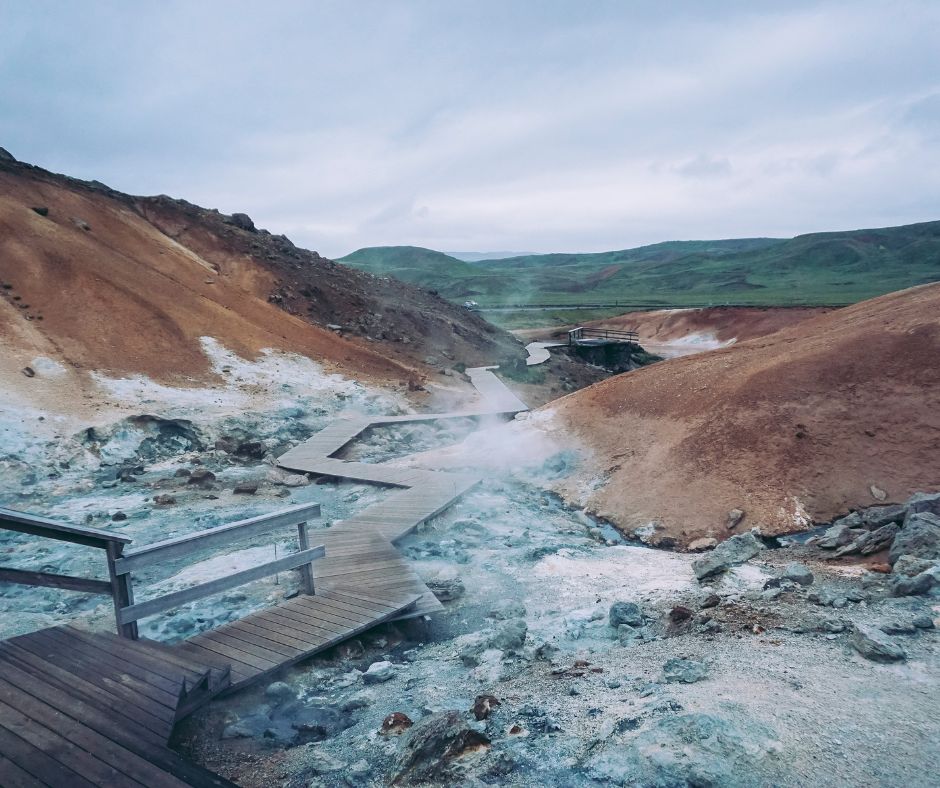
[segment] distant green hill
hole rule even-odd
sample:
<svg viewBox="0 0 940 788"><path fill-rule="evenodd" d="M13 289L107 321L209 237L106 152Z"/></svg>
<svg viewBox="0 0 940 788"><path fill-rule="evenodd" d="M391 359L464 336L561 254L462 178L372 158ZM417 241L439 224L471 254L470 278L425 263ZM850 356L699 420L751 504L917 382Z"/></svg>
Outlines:
<svg viewBox="0 0 940 788"><path fill-rule="evenodd" d="M485 308L525 304L567 305L621 303L635 305L751 304L756 305L845 304L922 283L940 280L940 221L898 227L802 235L792 239L763 238L667 242L631 249L602 253L533 255L468 263L436 251L414 247L379 247L362 249L340 260L344 264L429 287L454 300L473 298Z"/></svg>

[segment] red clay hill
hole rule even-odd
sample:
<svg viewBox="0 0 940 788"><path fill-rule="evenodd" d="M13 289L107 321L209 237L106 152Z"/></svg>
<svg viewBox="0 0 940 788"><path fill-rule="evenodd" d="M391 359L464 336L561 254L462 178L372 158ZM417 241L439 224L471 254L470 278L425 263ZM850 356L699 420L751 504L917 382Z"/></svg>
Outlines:
<svg viewBox="0 0 940 788"><path fill-rule="evenodd" d="M857 507L875 505L883 490L887 501L904 501L912 492L940 490L940 283L906 290L802 320L782 330L713 351L666 361L607 380L546 406L594 454L588 467L566 492L583 498L586 481L596 485L586 504L627 530L656 523L652 541L673 540L680 547L699 537L726 538L728 511L740 508L747 515L736 531L759 525L765 534L790 533Z"/></svg>
<svg viewBox="0 0 940 788"><path fill-rule="evenodd" d="M51 354L74 369L106 371L113 374L144 373L163 383L209 376L208 362L200 347L200 337L211 336L248 359L266 347L297 352L355 376L397 383L412 381L436 367L450 366L455 359L470 365L522 352L514 339L473 314L416 287L350 269L295 246L286 238L257 229L246 215L229 216L168 197L131 197L97 183L76 180L18 162L0 149L0 338L8 352Z"/></svg>

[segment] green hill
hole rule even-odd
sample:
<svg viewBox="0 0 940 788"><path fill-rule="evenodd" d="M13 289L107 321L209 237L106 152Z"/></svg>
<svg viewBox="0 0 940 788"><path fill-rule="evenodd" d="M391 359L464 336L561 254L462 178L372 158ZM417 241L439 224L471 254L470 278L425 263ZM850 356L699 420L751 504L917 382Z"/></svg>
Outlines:
<svg viewBox="0 0 940 788"><path fill-rule="evenodd" d="M533 255L467 263L439 252L415 247L379 247L359 250L339 261L381 275L389 275L436 290L454 301L473 297L481 306L614 304L645 306L674 306L730 303L759 305L846 304L921 283L940 280L940 221L898 227L802 235L791 239L762 238L668 242L606 253Z"/></svg>

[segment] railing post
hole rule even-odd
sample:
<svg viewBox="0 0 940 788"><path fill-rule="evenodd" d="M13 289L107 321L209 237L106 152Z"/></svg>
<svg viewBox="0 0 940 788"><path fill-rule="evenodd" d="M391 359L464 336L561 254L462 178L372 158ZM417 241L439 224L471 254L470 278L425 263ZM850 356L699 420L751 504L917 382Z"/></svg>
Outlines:
<svg viewBox="0 0 940 788"><path fill-rule="evenodd" d="M311 562L300 567L300 571L303 588L305 593L309 595L315 595L315 588ZM309 545L306 522L302 522L297 525L299 547L301 551L308 549Z"/></svg>
<svg viewBox="0 0 940 788"><path fill-rule="evenodd" d="M107 559L117 631L120 636L135 640L139 637L137 621L121 624L119 614L121 609L134 604L131 576L130 573L117 574L115 570L115 561L122 556L124 545L119 543L109 542L106 547Z"/></svg>

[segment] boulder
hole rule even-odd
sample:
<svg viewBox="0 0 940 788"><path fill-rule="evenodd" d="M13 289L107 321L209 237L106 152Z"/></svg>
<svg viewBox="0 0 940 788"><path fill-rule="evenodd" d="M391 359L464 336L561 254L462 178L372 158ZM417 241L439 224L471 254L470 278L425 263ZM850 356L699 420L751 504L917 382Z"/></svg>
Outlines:
<svg viewBox="0 0 940 788"><path fill-rule="evenodd" d="M394 677L395 671L391 662L387 661L379 661L371 664L362 677L365 684L373 684L385 682Z"/></svg>
<svg viewBox="0 0 940 788"><path fill-rule="evenodd" d="M925 571L911 577L900 576L896 578L891 588L891 594L896 597L913 596L925 596L931 593L935 587L940 587L940 563Z"/></svg>
<svg viewBox="0 0 940 788"><path fill-rule="evenodd" d="M187 479L187 484L202 487L210 487L216 478L214 473L206 469L198 469L191 472Z"/></svg>
<svg viewBox="0 0 940 788"><path fill-rule="evenodd" d="M869 486L869 490L872 497L879 501L884 501L887 497L887 492L874 484Z"/></svg>
<svg viewBox="0 0 940 788"><path fill-rule="evenodd" d="M506 621L498 626L489 641L490 647L511 653L520 651L523 647L527 633L527 626L525 620L521 618L514 618Z"/></svg>
<svg viewBox="0 0 940 788"><path fill-rule="evenodd" d="M893 566L893 572L899 576L912 577L928 570L933 566L933 562L928 560L905 554L898 557Z"/></svg>
<svg viewBox="0 0 940 788"><path fill-rule="evenodd" d="M639 605L633 602L627 602L619 601L610 606L608 615L610 626L616 628L624 624L634 627L642 626L644 621L643 612Z"/></svg>
<svg viewBox="0 0 940 788"><path fill-rule="evenodd" d="M233 489L233 494L244 495L252 495L256 494L259 488L259 483L252 481L244 481L235 485Z"/></svg>
<svg viewBox="0 0 940 788"><path fill-rule="evenodd" d="M293 688L285 682L280 681L271 683L265 690L265 697L267 701L273 705L277 706L296 699L297 695Z"/></svg>
<svg viewBox="0 0 940 788"><path fill-rule="evenodd" d="M233 213L230 218L229 223L241 229L251 232L258 232L251 218L246 213Z"/></svg>
<svg viewBox="0 0 940 788"><path fill-rule="evenodd" d="M866 658L873 661L884 662L902 661L906 659L906 654L903 648L884 632L878 628L861 624L856 624L850 641L853 648Z"/></svg>
<svg viewBox="0 0 940 788"><path fill-rule="evenodd" d="M914 627L925 630L934 628L935 626L933 618L929 613L924 612L915 615L911 622Z"/></svg>
<svg viewBox="0 0 940 788"><path fill-rule="evenodd" d="M842 520L833 525L824 532L818 543L818 547L822 549L836 549L849 544L860 536L864 535L867 531L857 526L856 527L843 522L849 518L842 518Z"/></svg>
<svg viewBox="0 0 940 788"><path fill-rule="evenodd" d="M704 537L692 541L688 544L687 549L690 552L701 552L715 548L718 544L718 540L712 537Z"/></svg>
<svg viewBox="0 0 940 788"><path fill-rule="evenodd" d="M900 529L896 522L891 522L871 532L868 538L862 546L860 550L861 554L865 555L869 555L885 548L891 544Z"/></svg>
<svg viewBox="0 0 940 788"><path fill-rule="evenodd" d="M728 512L726 519L726 526L727 530L731 530L737 527L743 520L745 516L745 511L738 509L733 509Z"/></svg>
<svg viewBox="0 0 940 788"><path fill-rule="evenodd" d="M940 493L915 493L905 504L905 508L908 514L920 513L925 512L940 516Z"/></svg>
<svg viewBox="0 0 940 788"><path fill-rule="evenodd" d="M439 601L451 601L460 598L465 592L465 587L460 577L454 577L450 578L437 578L427 581L426 584Z"/></svg>
<svg viewBox="0 0 940 788"><path fill-rule="evenodd" d="M668 683L693 683L705 679L708 674L708 666L703 662L689 659L671 658L663 665L663 678Z"/></svg>
<svg viewBox="0 0 940 788"><path fill-rule="evenodd" d="M905 517L906 509L904 505L893 505L871 507L859 513L862 525L870 530L874 530L890 523L901 523Z"/></svg>
<svg viewBox="0 0 940 788"><path fill-rule="evenodd" d="M901 555L908 555L932 561L940 561L940 516L935 515L928 512L916 512L908 515L905 519L903 527L894 539L889 552L889 560L893 565Z"/></svg>
<svg viewBox="0 0 940 788"><path fill-rule="evenodd" d="M713 550L696 559L692 564L693 571L699 580L724 571L734 565L743 563L757 555L765 547L755 534L749 532L736 535L723 542Z"/></svg>
<svg viewBox="0 0 940 788"><path fill-rule="evenodd" d="M389 781L392 785L453 784L457 776L455 767L457 762L484 752L488 749L489 741L487 736L469 726L462 714L456 711L446 711L427 716L409 729L402 738L400 747L389 770Z"/></svg>
<svg viewBox="0 0 940 788"><path fill-rule="evenodd" d="M706 713L662 717L624 744L613 741L587 763L588 775L603 784L623 786L648 786L652 788L676 788L688 786L735 788L777 784L782 784L782 779L768 779L764 773L782 747L769 730L746 719L738 723Z"/></svg>
<svg viewBox="0 0 940 788"><path fill-rule="evenodd" d="M802 563L796 562L792 562L786 566L783 574L782 579L791 581L805 587L813 583L814 577L810 569Z"/></svg>

